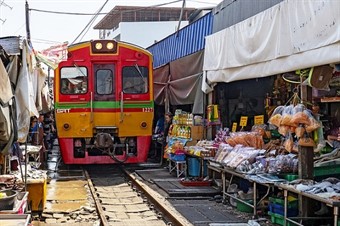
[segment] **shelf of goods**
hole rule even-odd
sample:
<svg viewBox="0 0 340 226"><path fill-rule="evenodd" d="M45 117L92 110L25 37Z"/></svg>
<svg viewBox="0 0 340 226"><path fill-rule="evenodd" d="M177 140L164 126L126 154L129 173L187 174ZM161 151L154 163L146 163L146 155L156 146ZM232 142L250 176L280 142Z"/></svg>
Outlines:
<svg viewBox="0 0 340 226"><path fill-rule="evenodd" d="M203 130L204 130L203 126L188 125L182 124L174 124L171 132L171 136L174 138L182 138L187 139L190 141L197 143L197 141L203 139L203 134L204 134Z"/></svg>

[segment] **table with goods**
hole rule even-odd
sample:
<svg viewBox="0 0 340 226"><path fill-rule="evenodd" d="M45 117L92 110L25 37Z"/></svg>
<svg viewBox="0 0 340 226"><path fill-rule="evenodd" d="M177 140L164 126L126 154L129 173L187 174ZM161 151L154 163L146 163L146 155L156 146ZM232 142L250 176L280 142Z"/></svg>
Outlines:
<svg viewBox="0 0 340 226"><path fill-rule="evenodd" d="M321 124L314 116L311 111L306 109L302 104L281 106L274 110L268 125L256 125L248 132L230 132L228 128L217 132L214 145L217 149L215 157L209 160L208 170L221 175L224 197L236 206L240 203L252 208L246 210L256 215L256 210L259 206L260 202L269 197L268 213L273 223L284 225L294 225L290 219L299 216L299 207L297 203L297 197L301 195L325 204L333 210L334 225L338 225L338 209L340 194L340 182L339 177L340 161L340 149L335 149L325 154L317 141L321 139L319 131ZM315 152L314 163L314 178L310 184L306 185L306 190L318 190L312 185L327 184L327 189L319 190L320 193L310 193L292 188L296 186L301 187L304 181L299 179L298 173L299 167L299 147L313 147ZM236 177L249 182L253 186L248 186L248 192L237 188L233 182ZM265 186L264 196L259 197L257 185ZM331 190L332 196L327 195ZM289 199L294 201L290 203Z"/></svg>

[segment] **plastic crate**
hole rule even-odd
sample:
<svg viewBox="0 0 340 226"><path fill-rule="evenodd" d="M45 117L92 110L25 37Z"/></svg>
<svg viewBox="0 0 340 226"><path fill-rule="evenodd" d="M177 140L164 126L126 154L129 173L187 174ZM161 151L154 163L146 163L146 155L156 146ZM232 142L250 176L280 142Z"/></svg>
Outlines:
<svg viewBox="0 0 340 226"><path fill-rule="evenodd" d="M284 215L284 206L279 204L271 203L269 203L269 210L271 213L275 213L280 215ZM287 208L287 217L294 217L298 215L298 208L294 207L292 208Z"/></svg>
<svg viewBox="0 0 340 226"><path fill-rule="evenodd" d="M244 203L241 202L237 200L237 210L242 211L240 212L252 213L253 211L253 207L249 206ZM253 204L253 200L242 200L245 201L250 204Z"/></svg>
<svg viewBox="0 0 340 226"><path fill-rule="evenodd" d="M169 157L171 160L176 161L185 161L186 157L186 155L184 154L170 154Z"/></svg>
<svg viewBox="0 0 340 226"><path fill-rule="evenodd" d="M340 174L340 164L329 164L331 165L324 166L314 167L314 176L316 177L329 176L336 175Z"/></svg>
<svg viewBox="0 0 340 226"><path fill-rule="evenodd" d="M284 225L284 216L274 213L268 212L268 214L271 218L271 222L275 224L282 225ZM288 221L286 221L286 226L294 226L297 225Z"/></svg>
<svg viewBox="0 0 340 226"><path fill-rule="evenodd" d="M279 175L279 177L284 179L290 182L291 181L295 180L299 178L297 174L281 174L283 175Z"/></svg>
<svg viewBox="0 0 340 226"><path fill-rule="evenodd" d="M298 199L296 199L296 198L292 196L288 196L288 200L287 207L288 209L293 208L297 208L298 206ZM269 201L274 204L278 204L283 206L284 204L284 200L283 198L269 197Z"/></svg>

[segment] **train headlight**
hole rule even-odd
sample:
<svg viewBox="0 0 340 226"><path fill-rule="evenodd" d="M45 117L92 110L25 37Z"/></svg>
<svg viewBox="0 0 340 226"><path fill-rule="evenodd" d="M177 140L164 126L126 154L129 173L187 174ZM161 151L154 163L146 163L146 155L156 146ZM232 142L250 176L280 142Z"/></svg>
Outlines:
<svg viewBox="0 0 340 226"><path fill-rule="evenodd" d="M118 43L113 40L93 40L95 41L91 41L91 45L92 53L95 54L112 54L117 53L118 45Z"/></svg>
<svg viewBox="0 0 340 226"><path fill-rule="evenodd" d="M95 48L98 50L101 50L103 46L102 47L102 43L99 43L99 42L95 44Z"/></svg>
<svg viewBox="0 0 340 226"><path fill-rule="evenodd" d="M65 130L69 130L70 128L70 124L66 123L63 125L63 129Z"/></svg>
<svg viewBox="0 0 340 226"><path fill-rule="evenodd" d="M111 42L108 42L106 46L106 47L108 50L112 50L114 46L115 45Z"/></svg>
<svg viewBox="0 0 340 226"><path fill-rule="evenodd" d="M143 122L140 124L141 128L147 128L147 123L145 122Z"/></svg>

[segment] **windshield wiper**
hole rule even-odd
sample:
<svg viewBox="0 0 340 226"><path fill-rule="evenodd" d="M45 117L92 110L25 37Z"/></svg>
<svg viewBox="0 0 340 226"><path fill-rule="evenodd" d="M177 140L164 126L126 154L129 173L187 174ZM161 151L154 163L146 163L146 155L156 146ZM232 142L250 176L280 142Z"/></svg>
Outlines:
<svg viewBox="0 0 340 226"><path fill-rule="evenodd" d="M86 76L83 71L81 71L79 67L75 62L74 65L79 72L85 77L86 77Z"/></svg>
<svg viewBox="0 0 340 226"><path fill-rule="evenodd" d="M146 78L144 78L142 73L138 65L136 63L134 66L138 73L142 79L142 83L143 82L142 84L146 84L145 83L144 79Z"/></svg>

